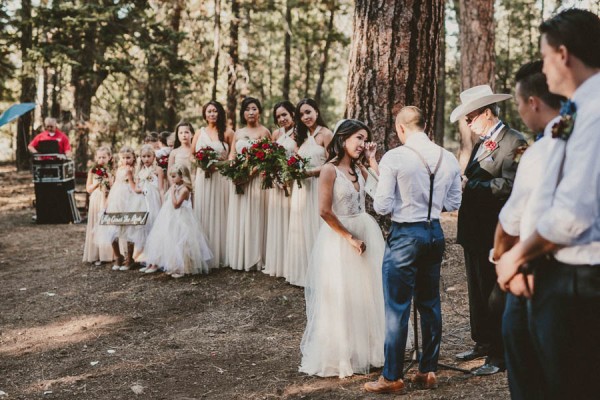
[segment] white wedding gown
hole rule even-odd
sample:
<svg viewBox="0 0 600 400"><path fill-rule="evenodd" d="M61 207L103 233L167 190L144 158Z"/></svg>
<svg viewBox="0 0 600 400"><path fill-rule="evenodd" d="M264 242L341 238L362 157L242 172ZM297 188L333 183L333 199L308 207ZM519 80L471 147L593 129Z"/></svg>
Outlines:
<svg viewBox="0 0 600 400"><path fill-rule="evenodd" d="M333 211L342 224L355 237L365 242L368 249L361 255L325 222L321 226L309 262L305 288L307 324L301 343L302 358L300 371L312 375L345 377L369 372L370 367L381 367L384 362L384 346L385 332L384 303L382 283L382 262L385 245L378 223L365 210L364 178L357 170L360 190L356 190L353 184L337 167L333 191Z"/></svg>

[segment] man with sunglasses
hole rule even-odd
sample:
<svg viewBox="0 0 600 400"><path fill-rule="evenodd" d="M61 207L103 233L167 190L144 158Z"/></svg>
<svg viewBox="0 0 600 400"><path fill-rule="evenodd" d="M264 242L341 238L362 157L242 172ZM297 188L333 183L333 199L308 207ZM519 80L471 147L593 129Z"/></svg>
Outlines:
<svg viewBox="0 0 600 400"><path fill-rule="evenodd" d="M476 375L490 375L505 370L504 351L502 343L501 324L504 305L504 295L496 284L496 275L494 266L488 259L490 250L493 246L494 234L500 211L511 193L517 167L516 154L518 148L527 144L521 133L509 127L499 119L499 109L497 103L512 98L507 94L495 94L489 85L481 85L466 90L460 94L461 104L452 113L450 119L453 123L464 117L473 134L480 138L473 150L463 176L463 196L458 219L458 243L463 245L469 297L471 336L475 344L473 349L457 355L458 359L466 361L486 356L485 364L472 372Z"/></svg>

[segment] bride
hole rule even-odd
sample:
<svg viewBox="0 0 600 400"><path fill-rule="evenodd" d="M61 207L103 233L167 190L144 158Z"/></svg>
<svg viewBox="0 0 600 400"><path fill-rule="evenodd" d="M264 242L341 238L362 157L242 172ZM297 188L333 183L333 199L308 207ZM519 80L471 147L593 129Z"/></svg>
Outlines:
<svg viewBox="0 0 600 400"><path fill-rule="evenodd" d="M319 183L319 203L320 215L326 223L321 225L309 262L305 289L307 324L301 343L302 358L300 371L310 375L347 377L356 374L368 373L370 367L381 367L384 362L384 305L381 270L385 244L378 224L365 210L365 193L364 189L367 172L359 161L366 158L373 169L378 170L375 158L376 144L370 142L372 136L368 127L358 120L342 120L337 126L328 149L329 158L321 171Z"/></svg>

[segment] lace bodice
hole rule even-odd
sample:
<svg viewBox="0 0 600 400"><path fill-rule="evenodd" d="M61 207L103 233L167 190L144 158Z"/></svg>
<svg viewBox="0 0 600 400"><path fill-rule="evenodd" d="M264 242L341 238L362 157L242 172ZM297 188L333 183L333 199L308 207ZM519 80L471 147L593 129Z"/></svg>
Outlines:
<svg viewBox="0 0 600 400"><path fill-rule="evenodd" d="M321 127L317 127L313 135L308 134L307 138L302 144L298 150L298 154L303 157L309 157L309 167L313 168L318 167L324 164L326 160L326 152L325 148L317 143L314 137L315 137Z"/></svg>
<svg viewBox="0 0 600 400"><path fill-rule="evenodd" d="M296 143L295 141L291 136L293 130L290 130L290 131L282 133L276 141L278 144L285 148L286 152L286 155L288 158L292 156L294 152L296 147Z"/></svg>
<svg viewBox="0 0 600 400"><path fill-rule="evenodd" d="M336 178L334 184L333 190L332 211L338 216L349 216L359 214L365 211L365 195L364 188L365 180L360 170L356 169L356 172L358 177L359 191L355 189L354 185L344 173L335 166Z"/></svg>
<svg viewBox="0 0 600 400"><path fill-rule="evenodd" d="M191 193L190 193L187 199L184 200L181 204L179 208L188 208L192 209L192 203L191 198L193 194ZM179 198L178 190L181 188L181 185L177 185L175 189L175 195ZM169 201L172 202L172 201L169 197L168 200L166 198L165 201Z"/></svg>
<svg viewBox="0 0 600 400"><path fill-rule="evenodd" d="M117 169L115 176L115 183L119 183L121 184L126 183L128 182L127 177L127 172L128 172L126 167L121 167Z"/></svg>
<svg viewBox="0 0 600 400"><path fill-rule="evenodd" d="M191 169L191 154L187 152L181 148L177 150L182 149L179 151L175 151L174 154L174 165L184 165L189 169Z"/></svg>
<svg viewBox="0 0 600 400"><path fill-rule="evenodd" d="M138 182L140 187L143 188L148 184L150 184L158 188L158 177L154 171L154 167L150 167L142 166L138 174Z"/></svg>
<svg viewBox="0 0 600 400"><path fill-rule="evenodd" d="M213 148L217 152L226 157L228 152L228 144L220 141L219 140L213 141L208 134L204 128L202 128L197 143L196 141L196 146L195 151L198 151L201 147L205 147L209 146Z"/></svg>

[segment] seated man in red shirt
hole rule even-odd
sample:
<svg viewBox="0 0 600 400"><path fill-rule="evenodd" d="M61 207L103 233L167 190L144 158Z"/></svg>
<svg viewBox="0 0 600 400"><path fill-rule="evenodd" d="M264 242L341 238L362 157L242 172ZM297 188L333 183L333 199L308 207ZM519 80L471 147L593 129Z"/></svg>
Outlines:
<svg viewBox="0 0 600 400"><path fill-rule="evenodd" d="M40 142L53 140L58 142L58 153L65 154L69 159L71 156L71 146L68 137L62 132L57 129L57 120L49 117L44 120L44 125L46 130L35 136L28 146L29 151L34 154L38 152L38 147Z"/></svg>

